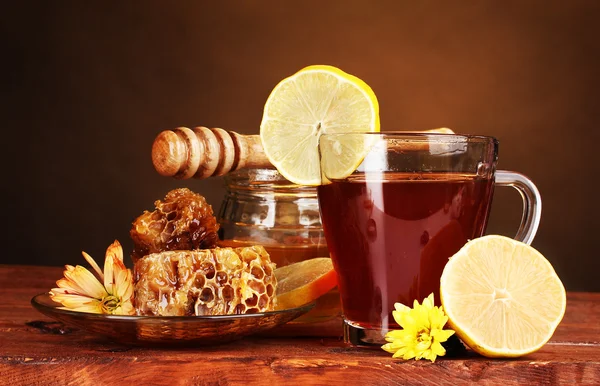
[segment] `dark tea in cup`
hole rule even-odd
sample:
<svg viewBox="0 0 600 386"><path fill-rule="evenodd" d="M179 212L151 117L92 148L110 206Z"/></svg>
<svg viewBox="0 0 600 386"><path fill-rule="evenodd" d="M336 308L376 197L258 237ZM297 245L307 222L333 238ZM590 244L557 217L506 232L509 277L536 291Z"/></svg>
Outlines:
<svg viewBox="0 0 600 386"><path fill-rule="evenodd" d="M324 182L318 189L319 205L327 244L336 270L344 317L346 341L356 345L381 344L386 331L399 328L391 315L396 301L411 307L414 300L421 301L430 294L434 294L436 303L440 305L439 290L441 274L449 258L469 240L483 235L487 224L495 184L497 140L487 137L471 137L451 135L370 133L324 135L321 141L337 141L336 136L365 136L365 145L370 149L363 161L354 172L344 178L330 177L327 168L322 165ZM506 173L513 177L512 183L501 183L513 186L517 179L520 186L530 182L517 173L497 172L506 177Z"/></svg>

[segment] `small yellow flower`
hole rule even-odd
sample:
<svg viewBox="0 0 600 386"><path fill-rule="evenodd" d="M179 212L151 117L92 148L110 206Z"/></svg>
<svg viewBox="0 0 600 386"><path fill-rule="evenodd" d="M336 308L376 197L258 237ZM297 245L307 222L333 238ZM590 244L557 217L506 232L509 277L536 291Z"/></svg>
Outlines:
<svg viewBox="0 0 600 386"><path fill-rule="evenodd" d="M405 360L414 358L417 360L424 358L434 362L437 356L441 356L445 355L446 351L441 343L445 342L448 338L454 334L453 330L445 330L443 329L448 319L441 307L434 306L434 296L432 292L424 301L421 306L416 299L412 309L400 303L395 303L395 309L392 313L395 320L403 329L390 331L386 334L385 338L388 343L382 346L382 349L393 354L394 358L402 357Z"/></svg>
<svg viewBox="0 0 600 386"><path fill-rule="evenodd" d="M131 270L127 269L123 261L123 251L120 242L116 241L107 248L103 272L93 258L83 251L83 256L96 272L100 280L84 267L78 265L74 267L70 265L65 265L64 277L56 282L58 288L54 288L49 292L52 300L62 304L64 309L83 312L120 315L132 315L136 313L133 304L133 280Z"/></svg>

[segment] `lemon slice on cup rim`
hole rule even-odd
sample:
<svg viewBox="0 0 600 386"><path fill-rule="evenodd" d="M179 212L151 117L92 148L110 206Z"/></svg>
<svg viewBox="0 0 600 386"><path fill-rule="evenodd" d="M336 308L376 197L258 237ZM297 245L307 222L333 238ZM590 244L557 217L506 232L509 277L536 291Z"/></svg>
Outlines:
<svg viewBox="0 0 600 386"><path fill-rule="evenodd" d="M260 136L266 156L285 178L296 184L314 186L321 184L321 162L319 152L319 139L322 134L376 132L380 132L379 107L377 99L372 89L362 80L335 67L326 65L312 65L304 68L279 82L272 91L265 104L260 130ZM360 164L369 150L368 144L359 136L339 136L331 145L331 149L322 148L323 166L333 174L339 176L346 176L352 173Z"/></svg>
<svg viewBox="0 0 600 386"><path fill-rule="evenodd" d="M496 235L489 235L471 240L450 258L443 271L440 282L440 293L442 305L449 319L448 324L466 344L476 352L487 357L517 357L532 353L540 349L551 337L564 315L566 307L566 294L564 286L549 261L540 253L531 246L507 237Z"/></svg>

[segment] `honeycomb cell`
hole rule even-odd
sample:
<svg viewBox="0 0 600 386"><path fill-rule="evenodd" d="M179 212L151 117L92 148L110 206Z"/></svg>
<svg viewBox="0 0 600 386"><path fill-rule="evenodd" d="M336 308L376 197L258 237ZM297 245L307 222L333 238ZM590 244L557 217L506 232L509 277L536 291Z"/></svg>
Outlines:
<svg viewBox="0 0 600 386"><path fill-rule="evenodd" d="M264 270L265 275L269 276L273 275L273 269L275 268L270 266L266 266L265 265Z"/></svg>
<svg viewBox="0 0 600 386"><path fill-rule="evenodd" d="M227 273L223 271L219 271L216 275L216 281L219 285L223 285L228 282L228 278Z"/></svg>
<svg viewBox="0 0 600 386"><path fill-rule="evenodd" d="M270 284L266 286L267 294L269 297L273 297L274 293L275 293L275 289L274 289L273 285Z"/></svg>
<svg viewBox="0 0 600 386"><path fill-rule="evenodd" d="M224 301L229 302L235 297L235 292L231 286L227 285L228 286L224 286L222 290L222 296Z"/></svg>
<svg viewBox="0 0 600 386"><path fill-rule="evenodd" d="M248 285L254 292L258 294L262 294L266 292L265 287L266 286L262 283L257 281L250 281L248 284Z"/></svg>
<svg viewBox="0 0 600 386"><path fill-rule="evenodd" d="M253 307L257 305L258 303L258 296L255 294L253 294L250 298L246 298L244 302L247 307Z"/></svg>
<svg viewBox="0 0 600 386"><path fill-rule="evenodd" d="M214 293L212 288L211 287L207 287L203 289L202 290L198 298L198 300L199 300L205 303L208 303L214 300Z"/></svg>
<svg viewBox="0 0 600 386"><path fill-rule="evenodd" d="M194 283L194 287L195 287L199 289L203 288L206 282L206 280L205 276L200 273L196 273Z"/></svg>
<svg viewBox="0 0 600 386"><path fill-rule="evenodd" d="M262 269L258 266L253 266L251 270L252 275L256 278L256 279L261 280L264 276L265 275Z"/></svg>
<svg viewBox="0 0 600 386"><path fill-rule="evenodd" d="M202 270L207 279L213 279L215 275L216 270L215 267L212 262L206 262L201 264L200 268L201 272Z"/></svg>
<svg viewBox="0 0 600 386"><path fill-rule="evenodd" d="M258 306L259 309L263 309L266 305L268 305L270 298L268 295L264 294L262 295L261 295L259 299Z"/></svg>

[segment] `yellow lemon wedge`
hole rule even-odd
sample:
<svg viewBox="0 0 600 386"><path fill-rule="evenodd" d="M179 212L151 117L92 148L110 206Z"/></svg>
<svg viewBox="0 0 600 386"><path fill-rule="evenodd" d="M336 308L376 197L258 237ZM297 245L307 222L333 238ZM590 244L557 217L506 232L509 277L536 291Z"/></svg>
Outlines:
<svg viewBox="0 0 600 386"><path fill-rule="evenodd" d="M330 258L324 257L319 257L306 260L278 268L274 272L277 281L276 302L276 309L280 310L298 307L310 303L314 301L332 289L337 285L337 278Z"/></svg>
<svg viewBox="0 0 600 386"><path fill-rule="evenodd" d="M314 65L302 69L293 75L282 80L272 91L265 104L260 130L260 136L266 156L284 177L297 184L316 186L321 183L321 174L318 144L320 135L329 133L378 132L380 128L378 101L372 89L362 80L335 67L326 65ZM346 141L341 137L334 145L339 149L344 149L342 160L338 156L330 157L332 165L327 166L335 175L348 175L360 164L368 149L364 143L353 138Z"/></svg>
<svg viewBox="0 0 600 386"><path fill-rule="evenodd" d="M537 351L550 339L563 317L566 306L566 293L563 285L549 261L531 246L503 236L491 235L469 241L449 260L441 276L440 289L441 301L450 326L467 345L476 352L487 357L518 357Z"/></svg>

